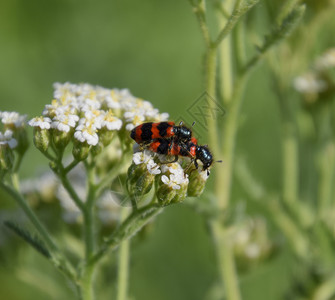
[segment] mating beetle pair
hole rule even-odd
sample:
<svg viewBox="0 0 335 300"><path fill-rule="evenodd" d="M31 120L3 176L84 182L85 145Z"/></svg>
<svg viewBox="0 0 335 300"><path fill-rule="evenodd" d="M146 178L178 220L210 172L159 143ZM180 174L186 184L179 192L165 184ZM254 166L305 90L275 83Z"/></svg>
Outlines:
<svg viewBox="0 0 335 300"><path fill-rule="evenodd" d="M152 122L144 123L136 127L132 130L130 135L138 144L143 145L153 152L160 154L175 156L174 162L177 161L179 156L190 157L196 168L198 168L197 160L201 161L203 165L203 171L207 170L207 174L209 175L209 168L213 162L213 157L208 147L199 145L197 143L197 139L192 136L192 132L188 127L184 126L182 122L178 125L171 121L169 122L162 122L154 123Z"/></svg>

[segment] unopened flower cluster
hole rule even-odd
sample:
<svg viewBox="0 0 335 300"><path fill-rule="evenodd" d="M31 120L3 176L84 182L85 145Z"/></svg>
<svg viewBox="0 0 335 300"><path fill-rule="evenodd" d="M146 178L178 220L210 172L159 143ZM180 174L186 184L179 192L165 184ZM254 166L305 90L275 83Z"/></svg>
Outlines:
<svg viewBox="0 0 335 300"><path fill-rule="evenodd" d="M332 48L327 51L321 56L317 58L310 70L304 74L294 79L294 87L298 92L302 94L305 101L310 104L316 102L320 98L327 98L331 95L335 93L335 48Z"/></svg>

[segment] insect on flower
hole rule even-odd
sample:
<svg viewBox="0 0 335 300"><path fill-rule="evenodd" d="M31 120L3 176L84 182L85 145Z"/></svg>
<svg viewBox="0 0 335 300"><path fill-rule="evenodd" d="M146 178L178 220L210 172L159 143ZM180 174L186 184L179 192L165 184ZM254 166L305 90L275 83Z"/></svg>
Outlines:
<svg viewBox="0 0 335 300"><path fill-rule="evenodd" d="M175 156L175 159L171 162L176 162L180 156L189 157L191 158L191 163L195 163L194 164L197 170L198 168L198 159L202 162L203 167L203 171L207 171L207 175L209 175L209 169L213 162L213 156L210 151L207 145L202 146L197 144L197 139L193 137L185 144L183 143L176 143L171 140L173 139L165 139L159 138L154 140L148 147L148 149L156 153L161 154ZM220 160L216 162L221 162Z"/></svg>
<svg viewBox="0 0 335 300"><path fill-rule="evenodd" d="M178 126L173 122L171 121L169 122L160 122L154 123L152 122L144 123L132 129L130 136L139 144L150 144L153 140L158 139L168 139L173 138L175 143L179 143L180 142L185 143L192 139L192 132L187 126L183 126L183 122L180 122Z"/></svg>

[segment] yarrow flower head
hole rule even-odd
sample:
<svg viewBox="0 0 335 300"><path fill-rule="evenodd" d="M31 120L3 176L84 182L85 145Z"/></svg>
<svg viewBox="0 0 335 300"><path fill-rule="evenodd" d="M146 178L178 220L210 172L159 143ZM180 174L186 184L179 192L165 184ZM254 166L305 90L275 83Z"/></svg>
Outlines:
<svg viewBox="0 0 335 300"><path fill-rule="evenodd" d="M62 131L67 133L71 130L70 129L75 127L79 118L79 116L78 115L68 114L56 114L56 115L53 119L52 124L51 122L51 127L59 131Z"/></svg>
<svg viewBox="0 0 335 300"><path fill-rule="evenodd" d="M41 116L42 117L36 117L27 122L29 126L30 125L32 127L37 127L41 129L50 129L51 127L51 122L52 122L50 118Z"/></svg>
<svg viewBox="0 0 335 300"><path fill-rule="evenodd" d="M143 150L145 151L141 151L134 153L133 158L133 162L137 165L145 163L146 164L147 162L153 158L153 153L148 150Z"/></svg>
<svg viewBox="0 0 335 300"><path fill-rule="evenodd" d="M93 147L100 144L105 146L109 144L114 135L108 133L130 130L136 125L145 121L156 121L166 119L169 115L165 113L161 114L154 108L150 102L133 96L127 89L109 89L88 84L74 84L67 82L63 84L59 83L54 84L54 98L51 103L46 105L42 113L43 116L31 119L28 124L36 129L44 129L49 130L51 135L50 139L57 144L59 149L63 149L73 139L75 147Z"/></svg>
<svg viewBox="0 0 335 300"><path fill-rule="evenodd" d="M187 195L187 189L189 182L188 175L184 173L184 171L180 164L176 162L177 163L171 163L162 165L162 174L157 181L157 196L158 200L163 206L166 205L183 201Z"/></svg>
<svg viewBox="0 0 335 300"><path fill-rule="evenodd" d="M179 163L172 163L168 164L162 165L162 173L166 174L168 175L162 175L161 180L162 182L172 188L172 189L179 190L183 184L188 184L189 180L188 179L188 175L184 174L184 170L183 169L180 165Z"/></svg>
<svg viewBox="0 0 335 300"><path fill-rule="evenodd" d="M12 127L17 128L24 127L26 120L27 115L20 115L20 114L16 112L11 112L5 111L0 113L1 122L6 126L4 127L14 128Z"/></svg>
<svg viewBox="0 0 335 300"><path fill-rule="evenodd" d="M17 112L11 112L5 111L0 113L0 118L4 132L1 132L1 136L2 144L7 144L11 149L15 149L16 153L22 156L26 151L29 145L27 134L25 126L26 122L26 115L21 115Z"/></svg>
<svg viewBox="0 0 335 300"><path fill-rule="evenodd" d="M158 165L154 161L154 154L147 150L142 151L144 152L138 152L134 153L133 157L133 161L132 165L128 168L127 187L128 191L131 195L136 197L140 197L144 195L150 191L153 185L155 175L161 172Z"/></svg>
<svg viewBox="0 0 335 300"><path fill-rule="evenodd" d="M0 132L0 177L1 181L4 175L12 170L14 162L14 154L12 149L13 149L18 146L17 140L13 137L13 133L11 130L7 129L4 133Z"/></svg>
<svg viewBox="0 0 335 300"><path fill-rule="evenodd" d="M80 124L76 127L76 131L74 135L75 138L82 143L85 142L89 145L93 145L94 146L98 144L99 138L97 132L97 128L94 124L94 120L93 122L83 118L83 119L80 120Z"/></svg>
<svg viewBox="0 0 335 300"><path fill-rule="evenodd" d="M275 246L268 236L268 230L266 222L262 218L256 217L257 218L248 219L244 221L236 227L236 231L234 235L233 243L234 247L234 252L239 262L245 266L260 261L260 260L268 258L274 250Z"/></svg>

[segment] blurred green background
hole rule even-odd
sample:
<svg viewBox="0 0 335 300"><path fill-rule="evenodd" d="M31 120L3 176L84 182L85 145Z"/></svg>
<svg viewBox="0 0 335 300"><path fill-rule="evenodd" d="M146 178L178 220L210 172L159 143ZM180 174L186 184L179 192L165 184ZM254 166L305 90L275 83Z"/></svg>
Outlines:
<svg viewBox="0 0 335 300"><path fill-rule="evenodd" d="M190 119L186 110L204 91L202 66L204 51L202 39L196 20L187 1L174 0L166 1L149 0L145 1L127 0L123 1L27 0L6 0L1 2L0 17L0 92L1 110L16 111L30 118L40 114L45 104L51 102L54 82L90 83L112 88L129 88L134 95L149 100L162 112L168 112L172 120L179 117ZM202 218L188 206L182 204L169 207L156 220L147 238L142 241L135 241L132 249L130 283L130 294L135 300L205 299L217 277L216 263L212 246ZM238 136L237 151L245 157L254 175L270 190L280 189L280 120L277 103L274 98L267 67L262 64L252 75L248 83L243 110L244 119ZM63 277L50 266L48 262L28 247L20 245L20 250L12 251L22 243L17 237L14 242L6 243L11 235L1 224L2 238L0 242L0 293L6 300L33 299L70 299L71 293ZM293 275L292 266L293 257L279 233L269 228L270 236L281 244L281 251L269 260L240 273L240 282L244 299L282 299ZM46 161L32 146L23 163L22 177L35 176L40 169L47 168ZM251 215L262 215L261 211L248 202L239 185L235 184L233 189L234 201L242 203ZM255 26L261 35L268 30L269 17L264 13L265 7L262 3L252 12L260 17ZM107 296L115 287L116 269L106 270L109 289L101 292L101 299L111 299ZM0 205L14 211L11 201L5 197L1 200ZM320 44L314 52L318 53L328 45ZM206 135L202 135L201 144L207 143ZM1 221L7 217L7 211L1 213ZM51 232L53 227L60 224L49 224ZM224 163L215 167L224 169Z"/></svg>

